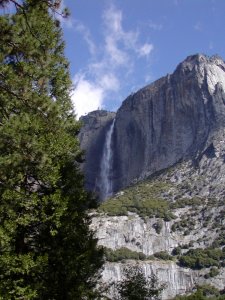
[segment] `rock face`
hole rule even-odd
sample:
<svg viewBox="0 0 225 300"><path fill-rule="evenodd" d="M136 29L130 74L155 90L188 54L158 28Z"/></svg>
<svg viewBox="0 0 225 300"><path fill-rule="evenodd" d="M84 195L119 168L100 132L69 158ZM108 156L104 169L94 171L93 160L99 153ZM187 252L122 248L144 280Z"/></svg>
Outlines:
<svg viewBox="0 0 225 300"><path fill-rule="evenodd" d="M219 204L218 207L214 202L213 206L203 204L193 210L193 207L186 207L173 211L176 215L177 219L167 222L161 220L162 226L160 232L155 231L155 225L160 219L152 218L147 218L143 219L136 214L128 213L128 216L117 216L97 215L92 218L92 228L96 230L96 235L100 245L113 250L124 248L148 255L152 255L161 252L172 253L173 249L179 246L184 254L189 248L207 248L214 242L221 232L220 227L225 226L225 221L224 217L225 209L224 205ZM209 268L204 268L200 270L195 270L180 267L175 261L163 260L158 260L140 261L123 260L123 263L120 262L114 263L107 262L104 267L103 276L103 281L107 283L121 280L124 266L130 266L138 264L143 270L145 275L149 277L152 273L156 274L160 282L167 283L167 287L163 292L162 299L170 299L179 294L190 293L197 285L208 284L214 285L217 289L222 290L225 286L225 268L220 268L217 276L208 279L203 276L209 272ZM187 224L183 229L173 230L173 226L183 220L186 215ZM215 228L215 220L218 220L218 215L220 222L219 227ZM192 228L189 225L190 221L195 224ZM211 221L207 225L205 221L210 218ZM185 233L188 229L189 233Z"/></svg>
<svg viewBox="0 0 225 300"><path fill-rule="evenodd" d="M225 107L224 103L225 97L225 63L221 60L217 58L210 58L200 55L189 57L182 63L177 68L173 74L163 78L148 86L126 99L117 113L115 129L115 140L116 166L121 166L116 171L115 190L119 189L126 186L136 178L143 178L155 172L166 168L181 160L188 158L195 158L212 140L214 132L225 125Z"/></svg>
<svg viewBox="0 0 225 300"><path fill-rule="evenodd" d="M153 273L157 275L159 282L166 283L167 285L166 289L162 292L162 299L172 299L175 295L180 294L191 293L196 285L207 284L213 284L217 289L222 290L224 287L225 271L223 268L220 272L216 277L205 280L204 277L205 271L196 271L184 268L181 268L173 262L156 261L146 262L138 262L130 261L125 265L128 266L139 265L143 270L146 277L151 275ZM103 281L107 283L112 282L112 278L115 281L120 281L122 278L122 272L124 265L123 263L106 263L103 273Z"/></svg>
<svg viewBox="0 0 225 300"><path fill-rule="evenodd" d="M136 214L130 212L128 216L111 216L103 215L92 218L92 226L97 232L98 244L114 250L119 249L124 247L133 251L144 253L146 255L151 255L163 251L169 253L178 246L182 247L182 246L191 244L193 248L204 248L212 243L218 235L219 231L203 225L205 218L210 216L211 219L216 218L222 210L224 215L224 207L211 208L209 205L208 212L203 205L200 210L204 209L204 218L200 216L200 214L195 208L195 216L193 216L193 208L187 207L175 210L176 219L168 222L155 218L147 218L143 219ZM190 216L187 220L187 224L183 231L174 231L171 229L174 224L178 224L179 220L184 220L184 215L188 216L190 212ZM190 230L189 234L184 234L184 231L188 229L188 224L191 221L195 223L194 227ZM162 229L157 233L154 226L158 221L162 222ZM221 224L225 225L225 220L221 220Z"/></svg>
<svg viewBox="0 0 225 300"><path fill-rule="evenodd" d="M84 124L80 137L82 147L86 152L87 161L84 167L88 189L100 192L100 168L104 144L104 136L115 117L115 124L112 136L111 146L113 153L111 179L114 193L136 181L176 164L179 161L188 160L197 161L204 151L212 145L213 150L214 135L224 128L225 122L225 62L220 58L215 56L210 58L203 55L194 55L189 57L177 67L174 73L160 79L137 92L126 99L116 114L99 111L90 114L83 118Z"/></svg>

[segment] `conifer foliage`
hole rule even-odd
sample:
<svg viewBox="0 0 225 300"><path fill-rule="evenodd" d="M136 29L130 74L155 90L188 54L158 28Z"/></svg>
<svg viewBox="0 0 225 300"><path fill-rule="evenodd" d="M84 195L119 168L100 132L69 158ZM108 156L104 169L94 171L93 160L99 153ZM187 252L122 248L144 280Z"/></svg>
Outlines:
<svg viewBox="0 0 225 300"><path fill-rule="evenodd" d="M49 10L48 1L26 0L17 5L15 15L0 15L0 299L38 299L42 300L59 299L96 299L94 290L102 262L102 253L97 247L95 238L89 228L89 220L86 210L92 205L93 199L83 190L83 178L79 170L79 163L81 156L77 136L79 129L79 124L75 119L70 98L71 86L68 69L68 63L64 56L64 45L62 41L61 32Z"/></svg>
<svg viewBox="0 0 225 300"><path fill-rule="evenodd" d="M131 267L126 267L124 270L123 279L117 284L116 291L117 295L116 295L115 299L124 300L160 300L162 292L166 287L166 283L159 283L158 277L154 273L150 276L146 278L146 277L142 269L138 266Z"/></svg>

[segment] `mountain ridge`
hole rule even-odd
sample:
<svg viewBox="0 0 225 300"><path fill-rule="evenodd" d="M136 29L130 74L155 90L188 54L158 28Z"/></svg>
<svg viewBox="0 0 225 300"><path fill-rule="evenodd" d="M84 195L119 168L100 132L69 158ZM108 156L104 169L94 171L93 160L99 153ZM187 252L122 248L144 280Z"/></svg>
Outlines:
<svg viewBox="0 0 225 300"><path fill-rule="evenodd" d="M88 189L96 192L101 195L101 181L100 177L101 161L105 141L104 137L114 118L115 123L110 144L113 152L111 164L111 172L109 176L113 186L112 193L114 193L138 180L145 178L171 166L182 160L192 159L197 162L202 153L213 143L214 134L225 126L225 108L224 104L225 94L225 63L219 56L210 57L200 54L188 56L188 57L178 65L173 73L163 77L148 85L126 98L116 113L99 111L93 112L82 118L84 125L81 131L81 146L86 152L87 160L84 166ZM97 127L90 126L90 119L95 119ZM92 136L89 140L86 136ZM105 117L103 121L102 113ZM95 157L93 165L93 157Z"/></svg>

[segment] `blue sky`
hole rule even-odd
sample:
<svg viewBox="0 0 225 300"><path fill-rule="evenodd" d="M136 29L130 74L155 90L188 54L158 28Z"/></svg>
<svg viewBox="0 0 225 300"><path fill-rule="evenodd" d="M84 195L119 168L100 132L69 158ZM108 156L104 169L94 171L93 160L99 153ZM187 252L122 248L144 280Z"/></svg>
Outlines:
<svg viewBox="0 0 225 300"><path fill-rule="evenodd" d="M70 62L71 74L75 87L72 99L78 116L100 108L112 111L116 111L126 97L140 88L165 75L174 71L178 63L185 59L189 55L200 53L210 55L217 54L225 59L225 0L64 0L64 5L70 9L71 17L67 20L62 22L66 47L66 55Z"/></svg>

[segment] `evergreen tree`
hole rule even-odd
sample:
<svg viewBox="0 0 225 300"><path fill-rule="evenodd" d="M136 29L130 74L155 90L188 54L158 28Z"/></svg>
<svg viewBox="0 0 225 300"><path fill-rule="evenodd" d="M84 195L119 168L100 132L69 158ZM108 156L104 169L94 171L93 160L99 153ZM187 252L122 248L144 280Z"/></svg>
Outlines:
<svg viewBox="0 0 225 300"><path fill-rule="evenodd" d="M48 1L27 0L20 3L14 15L0 15L0 22L0 299L36 299L45 300L96 299L96 294L94 290L102 263L102 251L97 248L97 242L89 228L90 221L87 214L87 209L93 205L93 200L83 189L83 178L79 170L79 163L82 156L77 137L80 125L75 118L70 98L71 84L68 69L68 63L64 56L64 45L62 41L61 32L54 19L49 12Z"/></svg>
<svg viewBox="0 0 225 300"><path fill-rule="evenodd" d="M145 276L141 268L136 266L134 267L126 267L124 270L124 277L122 281L118 283L116 288L118 295L115 299L126 300L157 300L161 299L161 294L163 290L167 286L164 284L159 284L157 276L153 274L147 278Z"/></svg>

